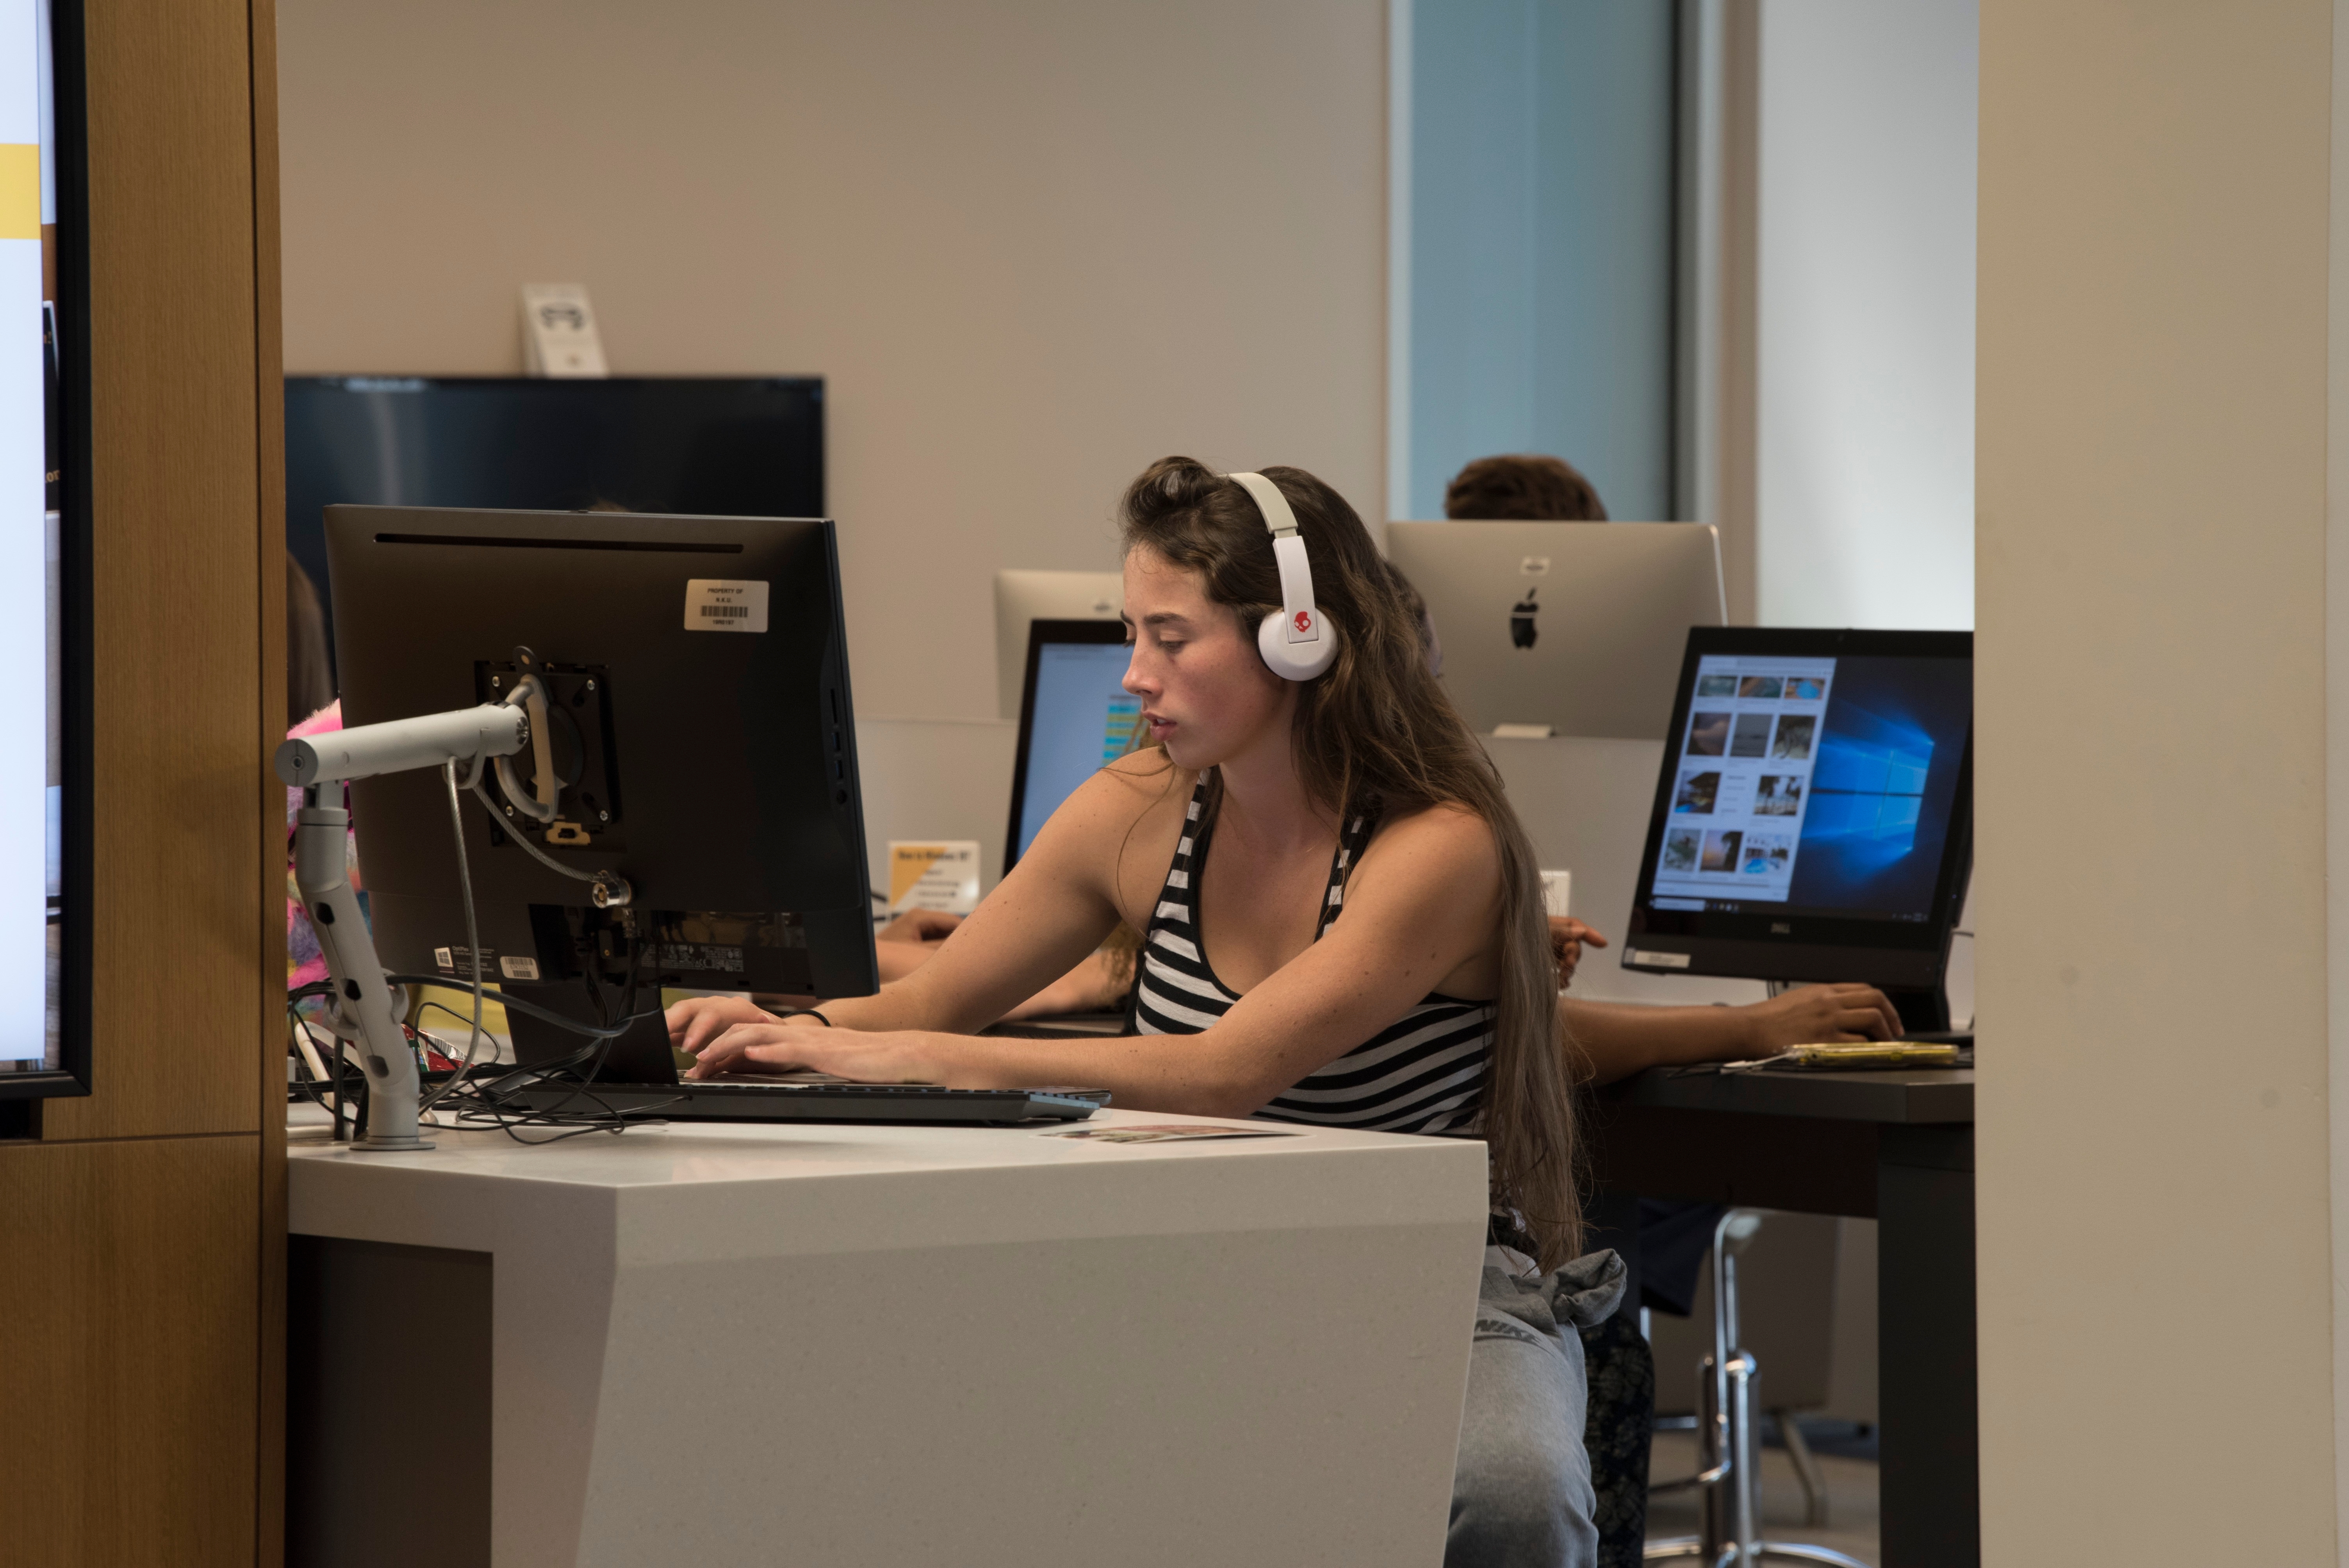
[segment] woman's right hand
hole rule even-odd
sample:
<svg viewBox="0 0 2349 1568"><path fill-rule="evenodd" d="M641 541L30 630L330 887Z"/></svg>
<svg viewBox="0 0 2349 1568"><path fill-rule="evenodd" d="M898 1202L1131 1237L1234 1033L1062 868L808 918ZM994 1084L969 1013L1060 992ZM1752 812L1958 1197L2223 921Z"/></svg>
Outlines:
<svg viewBox="0 0 2349 1568"><path fill-rule="evenodd" d="M958 914L926 909L913 909L900 915L875 933L876 942L930 944L941 943L959 926L964 917Z"/></svg>
<svg viewBox="0 0 2349 1568"><path fill-rule="evenodd" d="M1904 1033L1896 1007L1880 991L1863 984L1837 984L1803 986L1744 1008L1753 1037L1752 1054L1763 1057L1805 1044L1857 1043L1897 1039Z"/></svg>
<svg viewBox="0 0 2349 1568"><path fill-rule="evenodd" d="M671 1047L697 1056L710 1040L739 1023L779 1023L777 1016L742 996L707 996L684 999L665 1010Z"/></svg>

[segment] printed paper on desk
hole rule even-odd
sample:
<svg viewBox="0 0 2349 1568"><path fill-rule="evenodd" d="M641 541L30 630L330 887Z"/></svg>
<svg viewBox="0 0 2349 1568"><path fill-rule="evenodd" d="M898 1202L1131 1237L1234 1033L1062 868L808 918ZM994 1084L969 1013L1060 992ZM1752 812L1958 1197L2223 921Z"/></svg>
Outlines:
<svg viewBox="0 0 2349 1568"><path fill-rule="evenodd" d="M1265 1128L1245 1128L1189 1124L1125 1124L1104 1127L1048 1131L1040 1136L1115 1144L1298 1136L1296 1132Z"/></svg>
<svg viewBox="0 0 2349 1568"><path fill-rule="evenodd" d="M890 872L889 906L893 913L921 908L966 914L975 909L979 896L979 844L974 841L888 841Z"/></svg>

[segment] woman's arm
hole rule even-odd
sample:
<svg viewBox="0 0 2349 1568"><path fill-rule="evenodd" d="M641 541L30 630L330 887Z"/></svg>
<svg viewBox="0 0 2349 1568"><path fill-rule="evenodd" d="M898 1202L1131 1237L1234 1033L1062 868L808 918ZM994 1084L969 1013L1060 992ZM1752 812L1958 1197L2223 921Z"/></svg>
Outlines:
<svg viewBox="0 0 2349 1568"><path fill-rule="evenodd" d="M920 1081L970 1088L1080 1084L1111 1090L1120 1105L1177 1113L1242 1117L1373 1036L1454 974L1492 953L1500 887L1499 861L1490 832L1481 820L1455 808L1434 808L1392 822L1379 834L1353 872L1343 915L1317 941L1241 998L1214 1026L1196 1035L1123 1037L1100 1042L983 1038L926 1030L873 1033L829 1006L839 1029L803 1019L738 1023L712 1033L693 1072L700 1077L733 1067L805 1067L865 1081ZM892 991L908 989L944 971L980 920L976 913L932 963ZM981 913L1012 885L1009 878Z"/></svg>
<svg viewBox="0 0 2349 1568"><path fill-rule="evenodd" d="M1878 990L1862 985L1807 985L1763 1002L1739 1006L1659 1006L1586 1001L1560 996L1560 1025L1578 1081L1604 1085L1650 1068L1764 1057L1798 1044L1840 1043L1899 1037L1902 1031L1896 1008Z"/></svg>
<svg viewBox="0 0 2349 1568"><path fill-rule="evenodd" d="M1121 921L1120 904L1110 875L1124 854L1172 853L1173 835L1152 832L1153 818L1166 816L1170 788L1188 780L1169 776L1162 757L1123 758L1095 774L1057 810L1013 870L973 913L953 925L943 943L895 965L885 949L907 944L875 944L885 983L877 995L824 1000L821 1015L843 1030L970 1032L1000 1019L1075 970ZM773 1016L741 998L702 998L672 1006L667 1014L672 1046L699 1055L712 1041L736 1025L772 1025ZM1184 796L1176 793L1167 828L1179 820ZM795 1006L802 999L765 998Z"/></svg>

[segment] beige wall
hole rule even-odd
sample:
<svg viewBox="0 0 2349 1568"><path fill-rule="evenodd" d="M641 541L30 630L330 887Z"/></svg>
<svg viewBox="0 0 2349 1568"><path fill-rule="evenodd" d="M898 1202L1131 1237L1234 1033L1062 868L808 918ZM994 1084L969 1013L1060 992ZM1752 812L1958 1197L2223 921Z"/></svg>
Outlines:
<svg viewBox="0 0 2349 1568"><path fill-rule="evenodd" d="M1978 1157L1984 1562L1995 1564L2331 1563L2335 1557L2327 1152L2325 604L2329 0L2224 5L2096 0L1983 0L1982 35L1978 514L1982 1074Z"/></svg>
<svg viewBox="0 0 2349 1568"><path fill-rule="evenodd" d="M830 507L842 521L853 662L861 712L993 717L991 572L1003 566L1103 569L1115 563L1111 510L1124 480L1173 450L1235 467L1288 461L1321 472L1373 520L1382 515L1385 8L1375 0L1194 0L1182 5L935 0L675 0L671 3L286 0L280 10L286 369L290 372L520 373L517 286L526 280L587 284L617 373L820 373L830 378Z"/></svg>

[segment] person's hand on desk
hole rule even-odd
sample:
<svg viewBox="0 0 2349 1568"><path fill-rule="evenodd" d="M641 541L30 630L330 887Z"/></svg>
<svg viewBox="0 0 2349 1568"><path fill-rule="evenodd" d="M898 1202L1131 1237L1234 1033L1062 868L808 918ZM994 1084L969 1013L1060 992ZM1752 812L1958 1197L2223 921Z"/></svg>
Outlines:
<svg viewBox="0 0 2349 1568"><path fill-rule="evenodd" d="M921 1032L868 1032L827 1026L819 1017L802 1016L777 1018L737 999L690 1000L668 1009L672 1044L698 1058L686 1078L705 1078L726 1073L777 1073L810 1069L858 1082L936 1084L950 1088L999 1088L983 1050L972 1051L974 1042L961 1037ZM718 1006L696 1007L697 1002L716 1002Z"/></svg>
<svg viewBox="0 0 2349 1568"><path fill-rule="evenodd" d="M913 909L900 915L874 934L876 942L925 944L932 947L944 942L960 924L964 917L952 913L926 909Z"/></svg>
<svg viewBox="0 0 2349 1568"><path fill-rule="evenodd" d="M1577 1078L1590 1084L1606 1084L1655 1067L1672 1067L1771 1057L1795 1045L1847 1043L1899 1037L1902 1030L1896 1008L1880 992L1863 984L1811 985L1761 1002L1737 1006L1676 1006L1601 1002L1560 995L1559 1020Z"/></svg>
<svg viewBox="0 0 2349 1568"><path fill-rule="evenodd" d="M1583 944L1602 949L1609 945L1608 938L1578 919L1553 916L1548 921L1551 944L1557 966L1558 985L1562 991L1569 985L1579 961Z"/></svg>
<svg viewBox="0 0 2349 1568"><path fill-rule="evenodd" d="M698 1055L703 1047L723 1031L739 1024L781 1024L782 1018L745 996L695 996L672 1005L664 1010L671 1047Z"/></svg>
<svg viewBox="0 0 2349 1568"><path fill-rule="evenodd" d="M1855 1043L1898 1038L1904 1033L1897 1010L1888 997L1873 987L1854 983L1806 985L1741 1009L1748 1016L1755 1057L1775 1055L1795 1045Z"/></svg>

